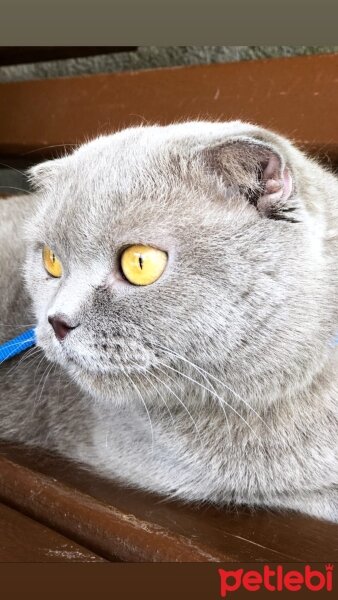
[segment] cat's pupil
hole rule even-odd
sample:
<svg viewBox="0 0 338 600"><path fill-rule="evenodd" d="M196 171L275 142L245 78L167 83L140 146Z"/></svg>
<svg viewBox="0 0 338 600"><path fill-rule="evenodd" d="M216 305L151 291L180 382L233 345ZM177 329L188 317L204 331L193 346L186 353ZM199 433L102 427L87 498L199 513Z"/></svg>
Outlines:
<svg viewBox="0 0 338 600"><path fill-rule="evenodd" d="M139 257L139 261L140 269L144 268L143 267L143 259L140 255Z"/></svg>

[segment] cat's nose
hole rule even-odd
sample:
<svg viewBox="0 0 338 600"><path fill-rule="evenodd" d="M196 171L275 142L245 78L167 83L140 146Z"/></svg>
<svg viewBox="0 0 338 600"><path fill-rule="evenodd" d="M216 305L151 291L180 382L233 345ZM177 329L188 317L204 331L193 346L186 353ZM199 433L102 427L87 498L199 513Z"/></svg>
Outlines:
<svg viewBox="0 0 338 600"><path fill-rule="evenodd" d="M60 341L61 341L66 337L69 332L77 327L77 324L76 326L72 326L68 323L62 318L49 316L48 319L49 322L53 328L56 338Z"/></svg>

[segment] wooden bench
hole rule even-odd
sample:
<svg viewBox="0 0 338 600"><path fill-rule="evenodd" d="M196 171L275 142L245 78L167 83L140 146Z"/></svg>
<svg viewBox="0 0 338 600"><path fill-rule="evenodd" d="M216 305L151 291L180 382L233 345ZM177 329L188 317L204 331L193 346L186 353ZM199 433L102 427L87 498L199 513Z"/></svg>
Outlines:
<svg viewBox="0 0 338 600"><path fill-rule="evenodd" d="M294 513L283 514L264 510L252 512L243 508L226 511L184 505L115 484L63 459L38 450L2 444L0 454L0 560L21 561L75 560L94 561L233 561L259 562L338 561L338 526ZM52 157L90 137L142 122L168 123L174 120L201 118L225 120L239 118L271 127L292 138L309 152L334 166L338 163L338 55L258 61L234 64L177 68L31 82L0 84L0 162L16 168Z"/></svg>

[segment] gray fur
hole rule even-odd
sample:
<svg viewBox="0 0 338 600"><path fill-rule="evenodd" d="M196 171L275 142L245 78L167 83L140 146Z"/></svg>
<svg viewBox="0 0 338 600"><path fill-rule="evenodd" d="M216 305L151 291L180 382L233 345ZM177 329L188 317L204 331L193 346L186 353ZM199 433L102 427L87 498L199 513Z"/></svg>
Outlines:
<svg viewBox="0 0 338 600"><path fill-rule="evenodd" d="M279 135L239 121L226 123L199 122L129 129L88 142L69 156L32 168L31 176L38 190L32 197L0 201L0 342L8 339L36 321L39 350L1 366L0 433L3 438L43 446L93 466L97 471L128 484L187 500L225 505L232 502L298 510L325 519L338 521L338 351L331 342L338 332L338 179ZM132 286L121 277L118 264L121 248L136 243L153 245L167 251L170 259L162 277L150 287ZM268 183L262 176L262 159L270 155L292 174L293 188L289 197L275 200L267 194ZM62 260L65 275L59 280L48 277L41 262L41 244L47 243ZM59 314L78 327L59 343L46 317Z"/></svg>

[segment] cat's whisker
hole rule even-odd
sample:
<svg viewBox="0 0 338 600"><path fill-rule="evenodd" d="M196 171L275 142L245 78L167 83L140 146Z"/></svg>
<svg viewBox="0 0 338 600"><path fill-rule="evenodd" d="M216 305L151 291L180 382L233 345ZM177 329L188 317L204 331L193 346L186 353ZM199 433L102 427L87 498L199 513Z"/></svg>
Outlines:
<svg viewBox="0 0 338 600"><path fill-rule="evenodd" d="M220 402L218 402L219 405L224 415L226 422L228 430L229 437L231 437L231 432L228 417L225 411L223 404ZM209 383L213 390L216 394L216 391L210 382L204 377L204 380L208 383ZM158 367L155 368L159 369L162 372L166 374L166 376L170 377L171 380L175 381L175 380ZM163 364L165 363L160 363Z"/></svg>
<svg viewBox="0 0 338 600"><path fill-rule="evenodd" d="M173 391L170 386L169 386L159 377L153 373L150 372L148 373L168 389L169 392L174 395L183 407L189 416L189 417L193 424L199 439L200 443L202 443L201 436L195 421L187 408L184 403ZM158 371L161 371L167 378L168 374L167 373L158 367ZM172 376L169 378L173 380Z"/></svg>
<svg viewBox="0 0 338 600"><path fill-rule="evenodd" d="M26 195L32 195L32 191L31 193L29 190L14 186L0 185L0 189L6 189L14 190L22 192Z"/></svg>
<svg viewBox="0 0 338 600"><path fill-rule="evenodd" d="M24 362L28 359L35 357L37 358L37 355L41 352L42 352L41 348L38 348L34 347L29 349L17 363L8 371L7 375L9 375L14 371L20 367L21 367L23 362Z"/></svg>
<svg viewBox="0 0 338 600"><path fill-rule="evenodd" d="M201 435L194 419L189 410L184 403L172 389L166 383L161 380L159 380L178 401L180 403L192 422L200 442L202 446L203 445ZM157 369L166 375L166 374L163 370L158 367L156 367ZM153 373L152 374L156 379L160 379Z"/></svg>
<svg viewBox="0 0 338 600"><path fill-rule="evenodd" d="M158 361L161 365L177 373L183 377L198 385L205 390L209 392L214 396L222 403L229 407L229 409L233 411L248 427L259 442L262 443L261 440L257 434L242 415L233 407L215 392L210 388L208 388L196 380L176 369L159 361Z"/></svg>
<svg viewBox="0 0 338 600"><path fill-rule="evenodd" d="M37 392L34 403L35 406L39 406L41 401L44 388L49 375L52 369L55 365L53 362L51 365L47 364L47 366L40 380L37 388ZM37 396L40 384L43 381L41 389L38 400L37 401Z"/></svg>
<svg viewBox="0 0 338 600"><path fill-rule="evenodd" d="M229 435L231 438L231 432L230 427L229 420L223 405L222 403L219 403L219 405L224 415L227 425ZM213 389L215 393L216 391L214 387L206 377L201 373L202 376L208 385L209 384L212 389ZM179 385L179 386L182 391L182 386L180 386L176 380L168 374L165 375L172 380L174 382Z"/></svg>
<svg viewBox="0 0 338 600"><path fill-rule="evenodd" d="M30 368L34 366L35 365L37 360L39 360L39 355L37 354L32 356L32 355L28 357L28 359L24 366L26 368L29 364ZM13 371L15 373L19 365L17 363L7 374L8 378Z"/></svg>
<svg viewBox="0 0 338 600"><path fill-rule="evenodd" d="M154 451L154 433L153 426L149 410L141 393L136 385L126 370L121 367L123 372L134 388L138 395L146 411L150 426L151 432L151 437L152 441L151 450L152 454Z"/></svg>
<svg viewBox="0 0 338 600"><path fill-rule="evenodd" d="M161 393L145 373L142 373L143 376L148 382L152 387L163 402L169 414L174 427L175 427L175 422L171 411L165 399L162 395ZM151 372L147 371L148 375L153 375ZM164 383L161 381L160 379L161 383Z"/></svg>
<svg viewBox="0 0 338 600"><path fill-rule="evenodd" d="M59 368L59 374L57 386L58 391L57 396L57 404L59 405L60 392L61 386L61 380L62 372ZM67 387L67 385L64 386L64 390L68 388L70 384L69 382Z"/></svg>
<svg viewBox="0 0 338 600"><path fill-rule="evenodd" d="M218 402L218 404L220 407L224 415L227 426L229 437L230 439L231 437L231 432L229 420L224 407L223 404L224 403ZM200 373L204 380L212 389L215 393L217 393L215 388L212 384L203 373Z"/></svg>
<svg viewBox="0 0 338 600"><path fill-rule="evenodd" d="M80 145L77 143L63 143L65 144L60 144L45 146L28 151L21 154L21 156L25 156L39 152L42 150L44 150L56 148L62 148L70 146L74 148L74 149Z"/></svg>
<svg viewBox="0 0 338 600"><path fill-rule="evenodd" d="M53 364L51 365L48 363L41 377L37 386L36 391L34 402L34 407L39 406L42 395L43 390L45 386L48 376L48 375L51 370L52 366L54 366ZM41 389L39 397L38 399L38 396L40 386L41 384Z"/></svg>
<svg viewBox="0 0 338 600"><path fill-rule="evenodd" d="M275 431L270 427L256 410L243 398L229 386L207 371L201 367L200 367L189 360L185 357L183 357L177 353L168 349L164 349L160 347L157 348L162 351L175 356L180 359L189 364L194 368L201 373L205 373L209 377L210 377L217 382L228 391L247 406L269 430L275 436Z"/></svg>
<svg viewBox="0 0 338 600"><path fill-rule="evenodd" d="M12 171L16 172L25 177L26 177L26 173L16 168L11 165L10 165L0 162L0 166L3 167L4 167Z"/></svg>
<svg viewBox="0 0 338 600"><path fill-rule="evenodd" d="M36 355L29 357L29 358L25 364L25 369L28 365L33 366L39 360L40 356L40 355L38 352Z"/></svg>
<svg viewBox="0 0 338 600"><path fill-rule="evenodd" d="M165 372L166 378L167 378L173 382L174 384L178 386L180 390L184 393L184 389L183 384L181 384L170 375L166 373ZM149 374L151 374L150 371Z"/></svg>
<svg viewBox="0 0 338 600"><path fill-rule="evenodd" d="M225 410L223 403L221 403L219 402L218 404L220 407L223 413L227 426L229 436L229 440L232 437L231 432L230 424L229 421L228 416ZM212 389L215 393L217 393L214 386L212 384L203 373L200 373L204 380Z"/></svg>
<svg viewBox="0 0 338 600"><path fill-rule="evenodd" d="M34 327L37 324L35 323L17 323L17 322L13 324L5 324L1 323L1 328L5 328L7 327L13 329L13 330L18 327L21 328L21 327L26 328Z"/></svg>
<svg viewBox="0 0 338 600"><path fill-rule="evenodd" d="M33 385L35 387L36 376L39 370L40 366L43 361L44 359L45 361L45 356L43 353L42 357L39 362L36 368L34 376Z"/></svg>
<svg viewBox="0 0 338 600"><path fill-rule="evenodd" d="M36 387L36 391L34 401L33 403L34 409L37 405L37 400L39 392L40 386L40 384L42 384L47 373L49 369L50 365L48 362L44 369L41 377L40 378Z"/></svg>

